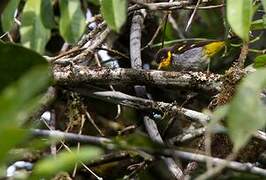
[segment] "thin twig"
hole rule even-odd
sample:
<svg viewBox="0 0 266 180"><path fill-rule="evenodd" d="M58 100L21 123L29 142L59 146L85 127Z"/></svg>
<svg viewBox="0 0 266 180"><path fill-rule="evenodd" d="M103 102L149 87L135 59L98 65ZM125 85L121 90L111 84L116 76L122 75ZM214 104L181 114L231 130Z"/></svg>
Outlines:
<svg viewBox="0 0 266 180"><path fill-rule="evenodd" d="M111 30L110 28L107 28L98 36L97 37L93 43L89 45L86 45L87 43L84 45L84 47L88 46L84 51L75 57L74 56L73 61L81 59L83 59L94 51L95 49L96 48L103 43L109 34L110 34Z"/></svg>
<svg viewBox="0 0 266 180"><path fill-rule="evenodd" d="M149 42L141 49L141 51L151 46L160 32L161 28L162 28L164 23L163 22L165 21L162 21L157 28L154 34L153 35L153 36ZM165 19L164 17L163 19Z"/></svg>
<svg viewBox="0 0 266 180"><path fill-rule="evenodd" d="M55 130L54 131L50 130L32 129L30 131L33 136L42 137L48 137L56 139L70 141L87 143L97 145L102 145L104 146L111 142L111 140L103 137L99 137L84 135L79 135L72 133L67 133Z"/></svg>
<svg viewBox="0 0 266 180"><path fill-rule="evenodd" d="M179 27L177 23L171 14L170 14L168 18L169 23L171 24L173 28L178 34L181 39L185 39L185 37L182 31Z"/></svg>
<svg viewBox="0 0 266 180"><path fill-rule="evenodd" d="M84 128L85 118L83 113L81 116L81 121L80 128L78 134L79 135L81 135L82 134L83 126ZM75 178L77 169L78 167L78 163L76 163L72 174L72 177ZM79 152L80 148L80 142L78 142L77 147L77 152Z"/></svg>
<svg viewBox="0 0 266 180"><path fill-rule="evenodd" d="M183 142L191 140L195 138L203 135L206 129L207 128L197 128L199 129L195 129L187 131L186 131L180 135L177 136L170 139L169 140L170 143L172 144L179 143L183 143Z"/></svg>
<svg viewBox="0 0 266 180"><path fill-rule="evenodd" d="M133 0L130 0L135 3L137 3L136 4L128 8L128 11L131 12L137 10L143 9L143 8L147 9L151 11L157 11L162 10L173 11L177 9L191 10L197 8L194 6L189 6L191 5L187 2L189 1L177 1L169 3L169 2L150 3L145 3ZM225 6L224 4L217 4L219 5L215 5L201 6L197 7L198 10L207 10L221 8Z"/></svg>
<svg viewBox="0 0 266 180"><path fill-rule="evenodd" d="M133 0L130 0L135 3L139 6L143 8L145 8L149 10L173 10L182 8L187 5L188 5L188 2L186 1L181 1L169 3L169 2L152 3L145 3Z"/></svg>
<svg viewBox="0 0 266 180"><path fill-rule="evenodd" d="M129 59L129 56L123 53L116 50L102 47L99 47L95 49L98 50L102 50L106 51L115 55L117 55L123 58L128 59Z"/></svg>
<svg viewBox="0 0 266 180"><path fill-rule="evenodd" d="M104 134L101 130L96 124L95 122L90 115L88 111L85 111L87 117L93 126L101 136L104 136Z"/></svg>
<svg viewBox="0 0 266 180"><path fill-rule="evenodd" d="M187 25L185 29L186 32L190 26L191 25L195 15L200 4L201 0L198 0L196 5L188 21Z"/></svg>
<svg viewBox="0 0 266 180"><path fill-rule="evenodd" d="M217 166L218 165L226 165L226 167L234 170L247 173L248 172L254 174L260 175L266 177L266 170L255 166L249 163L242 163L234 161L228 161L223 159L211 157L204 155L193 153L181 151L174 151L174 153L171 149L169 152L164 152L161 154L169 154L169 156L173 154L173 153L177 155L179 158L188 160L200 162L205 163L206 161L210 161L213 164Z"/></svg>

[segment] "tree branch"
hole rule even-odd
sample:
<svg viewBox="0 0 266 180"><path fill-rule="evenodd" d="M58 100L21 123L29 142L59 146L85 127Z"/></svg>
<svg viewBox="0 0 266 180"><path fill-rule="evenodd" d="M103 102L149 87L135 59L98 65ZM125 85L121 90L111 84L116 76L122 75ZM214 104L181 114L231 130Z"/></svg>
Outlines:
<svg viewBox="0 0 266 180"><path fill-rule="evenodd" d="M103 137L90 136L86 135L80 135L72 133L67 133L59 131L53 130L48 130L34 129L30 130L30 131L33 136L40 137L48 137L61 140L63 139L64 140L70 141L87 143L95 145L102 145L106 146L107 144L111 142L111 140Z"/></svg>
<svg viewBox="0 0 266 180"><path fill-rule="evenodd" d="M109 85L118 85L122 86L129 85L148 85L160 87L170 88L179 88L204 90L210 92L216 92L220 89L221 85L220 80L221 76L217 74L206 74L202 72L178 72L150 70L134 69L128 69L120 68L114 69L104 68L90 69L85 66L75 66L71 68L67 65L66 67L54 68L53 73L53 77L56 84L65 85L72 85L70 86L81 84Z"/></svg>

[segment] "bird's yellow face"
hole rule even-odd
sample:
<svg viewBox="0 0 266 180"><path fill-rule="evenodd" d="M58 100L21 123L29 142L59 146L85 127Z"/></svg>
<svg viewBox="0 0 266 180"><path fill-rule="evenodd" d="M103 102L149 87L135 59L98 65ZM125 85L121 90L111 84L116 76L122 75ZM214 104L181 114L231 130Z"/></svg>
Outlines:
<svg viewBox="0 0 266 180"><path fill-rule="evenodd" d="M161 60L161 61L158 67L158 70L163 69L168 69L171 65L171 61L172 55L170 51L168 51L167 54L167 56Z"/></svg>

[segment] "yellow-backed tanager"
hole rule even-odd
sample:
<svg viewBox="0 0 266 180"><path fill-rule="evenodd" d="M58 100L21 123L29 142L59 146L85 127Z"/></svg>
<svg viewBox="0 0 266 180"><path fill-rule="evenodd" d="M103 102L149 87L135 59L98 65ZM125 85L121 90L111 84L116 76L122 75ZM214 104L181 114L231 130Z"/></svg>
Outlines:
<svg viewBox="0 0 266 180"><path fill-rule="evenodd" d="M194 43L177 44L171 47L163 48L156 53L156 62L159 63L158 69L168 70L185 71L201 71L205 69L208 65L210 61L211 58L225 47L225 41L206 41L202 42Z"/></svg>

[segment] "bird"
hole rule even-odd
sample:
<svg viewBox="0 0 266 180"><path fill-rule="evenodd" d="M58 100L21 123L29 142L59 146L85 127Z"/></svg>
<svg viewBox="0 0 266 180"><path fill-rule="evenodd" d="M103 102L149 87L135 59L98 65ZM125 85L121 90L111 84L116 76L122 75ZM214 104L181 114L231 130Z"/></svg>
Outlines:
<svg viewBox="0 0 266 180"><path fill-rule="evenodd" d="M203 41L196 43L187 42L182 44L179 43L171 47L161 48L155 56L155 61L159 64L158 69L159 70L163 70L186 71L203 71L207 69L209 63L211 58L219 52L225 47L225 41L219 40L210 40L206 41Z"/></svg>

